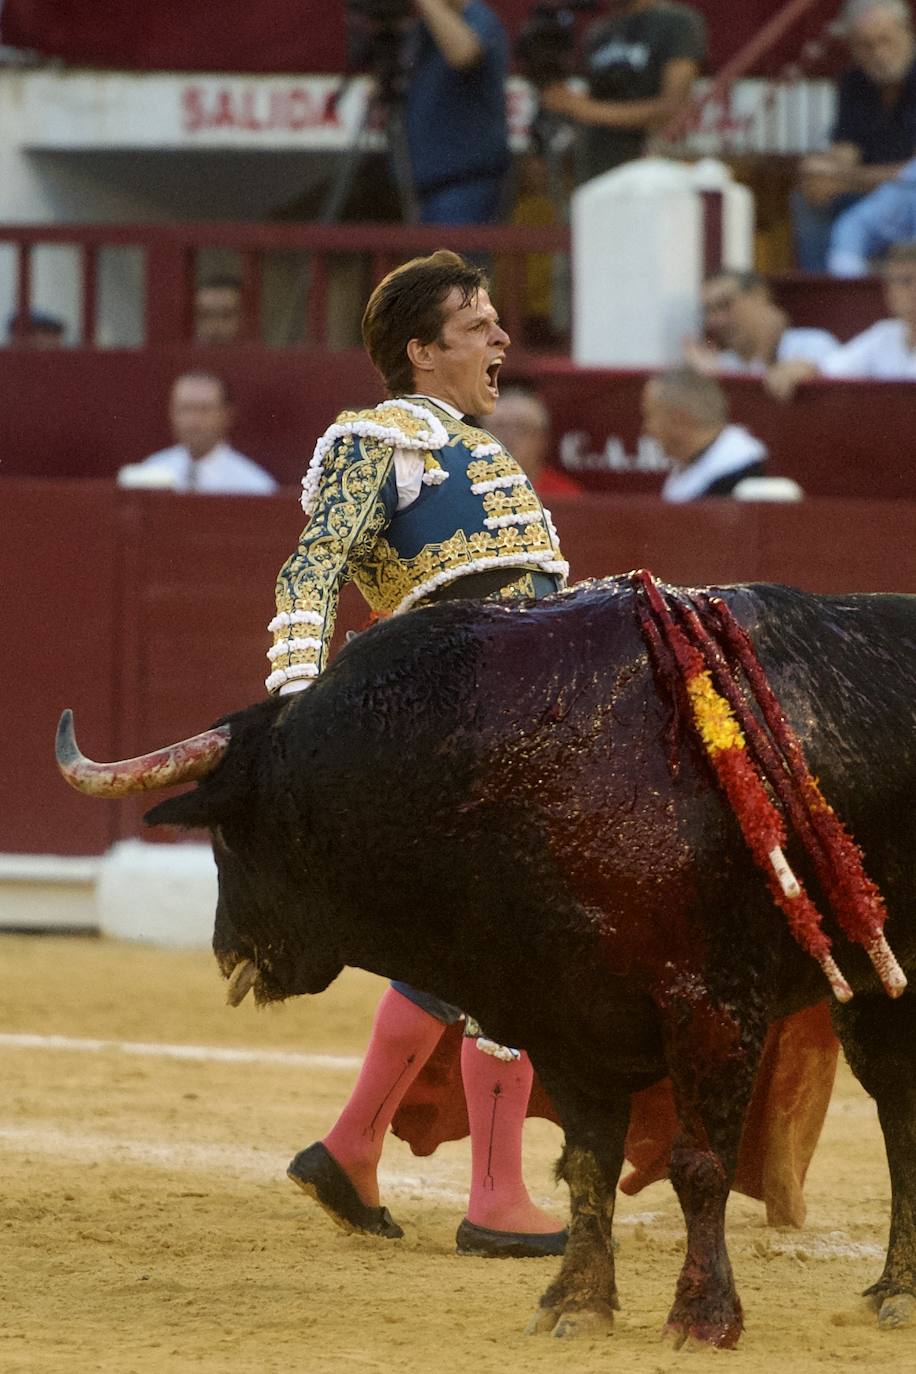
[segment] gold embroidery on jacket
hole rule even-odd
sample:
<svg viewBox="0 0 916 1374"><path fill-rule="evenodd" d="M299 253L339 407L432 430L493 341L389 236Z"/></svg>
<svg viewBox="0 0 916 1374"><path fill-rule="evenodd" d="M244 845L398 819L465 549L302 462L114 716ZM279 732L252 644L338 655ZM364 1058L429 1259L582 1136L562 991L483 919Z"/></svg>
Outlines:
<svg viewBox="0 0 916 1374"><path fill-rule="evenodd" d="M465 568L481 559L500 558L517 558L522 565L529 563L541 564L563 557L552 544L546 525L540 522L522 526L507 526L491 531L482 531L469 534L461 529L444 542L427 544L414 558L402 559L383 536L378 538L370 558L354 571L353 579L372 610L394 611L413 590L441 574Z"/></svg>
<svg viewBox="0 0 916 1374"><path fill-rule="evenodd" d="M467 472L469 479L472 484L491 480L495 478L515 475L523 471L518 463L510 456L504 452L486 459L481 459L473 461L468 465Z"/></svg>
<svg viewBox="0 0 916 1374"><path fill-rule="evenodd" d="M299 664L314 664L319 672L324 668L336 618L340 584L352 574L352 568L365 558L390 517L380 493L393 463L393 447L373 439L347 436L336 443L326 462L320 490L320 500L299 541L298 547L279 573L276 591L278 612L311 611L322 615L322 626L311 629L309 637L321 640L321 647L296 648L279 655L273 663L275 673ZM294 637L290 631L279 630L274 637L277 645Z"/></svg>
<svg viewBox="0 0 916 1374"><path fill-rule="evenodd" d="M314 512L294 552L277 577L277 612L310 612L321 616L321 624L294 625L276 630L272 669L277 685L291 668L293 677L314 676L325 668L337 613L340 584L352 579L373 611L394 612L420 588L432 582L441 584L481 566L524 566L558 572L563 557L549 521L534 490L527 481L485 492L480 496L483 519L507 518L507 523L471 532L459 530L443 541L427 543L415 557L403 559L383 535L393 512L388 510L381 492L392 470L394 447L375 436L352 432L339 437L324 459ZM504 452L471 461L466 470L471 484L523 473L517 462ZM443 415L450 442L461 441L469 449L493 439L485 432ZM423 427L415 415L393 405L379 418L411 437ZM532 594L530 572L503 590L505 596ZM424 469L439 468L438 454L424 453ZM365 412L344 412L336 422L365 418ZM520 523L510 522L513 516L528 517Z"/></svg>

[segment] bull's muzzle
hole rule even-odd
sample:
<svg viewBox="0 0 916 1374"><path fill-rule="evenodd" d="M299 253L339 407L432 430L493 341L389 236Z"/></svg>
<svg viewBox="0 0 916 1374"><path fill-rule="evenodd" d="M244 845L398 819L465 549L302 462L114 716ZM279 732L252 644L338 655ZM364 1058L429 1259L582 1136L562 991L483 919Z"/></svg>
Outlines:
<svg viewBox="0 0 916 1374"><path fill-rule="evenodd" d="M86 794L113 798L135 793L160 789L177 784L202 779L214 770L228 747L230 736L229 726L217 727L149 754L117 762L101 764L88 759L79 750L75 737L72 710L65 709L60 719L56 739L56 759L62 775L77 790Z"/></svg>

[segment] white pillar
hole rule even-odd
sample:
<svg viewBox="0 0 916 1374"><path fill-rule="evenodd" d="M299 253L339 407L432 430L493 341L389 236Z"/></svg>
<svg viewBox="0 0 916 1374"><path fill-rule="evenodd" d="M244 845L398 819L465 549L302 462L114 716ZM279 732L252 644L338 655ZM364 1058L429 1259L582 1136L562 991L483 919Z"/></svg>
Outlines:
<svg viewBox="0 0 916 1374"><path fill-rule="evenodd" d="M152 844L130 839L114 845L100 862L96 892L98 929L108 937L176 947L205 947L211 944L218 891L216 868L209 844Z"/></svg>
<svg viewBox="0 0 916 1374"><path fill-rule="evenodd" d="M670 366L680 361L683 338L697 335L700 323L700 289L706 264L706 209L702 191L720 191L722 198L722 264L742 270L751 267L753 250L753 200L749 190L733 182L728 167L710 160L690 165L659 159L640 159L592 180L574 192L572 211L573 269L573 358L579 365L644 368Z"/></svg>

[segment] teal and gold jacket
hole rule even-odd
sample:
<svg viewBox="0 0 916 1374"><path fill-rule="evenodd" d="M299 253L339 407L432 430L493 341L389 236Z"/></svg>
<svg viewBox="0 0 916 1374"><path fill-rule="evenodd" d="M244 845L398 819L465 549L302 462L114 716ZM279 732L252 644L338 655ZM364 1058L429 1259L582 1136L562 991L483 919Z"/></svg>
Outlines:
<svg viewBox="0 0 916 1374"><path fill-rule="evenodd" d="M302 506L310 517L297 548L278 574L277 614L268 627L274 635L268 691L315 676L325 667L342 583L352 579L373 611L397 614L415 605L436 589L465 575L501 567L554 574L563 580L568 572L551 519L522 469L489 433L458 420L431 402L394 399L366 411L344 411L318 442L303 482ZM405 479L417 492L404 499Z"/></svg>

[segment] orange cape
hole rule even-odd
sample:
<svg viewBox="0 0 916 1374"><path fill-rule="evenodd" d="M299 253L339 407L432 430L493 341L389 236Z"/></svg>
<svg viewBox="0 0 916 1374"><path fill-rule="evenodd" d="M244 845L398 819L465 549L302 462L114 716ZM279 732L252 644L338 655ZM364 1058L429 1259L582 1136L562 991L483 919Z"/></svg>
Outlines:
<svg viewBox="0 0 916 1374"><path fill-rule="evenodd" d="M773 1023L768 1033L752 1099L746 1117L733 1189L765 1203L768 1223L778 1226L802 1226L806 1214L802 1186L822 1127L835 1076L839 1045L832 1031L827 1004L823 1003ZM430 1155L442 1141L460 1139L468 1135L468 1121L460 1074L461 1023L448 1027L435 1051L407 1093L391 1126L416 1155ZM678 1128L669 1078L633 1095L625 1152L633 1170L620 1181L621 1191L630 1195L667 1176L671 1147ZM527 1113L558 1122L556 1111L536 1077Z"/></svg>

